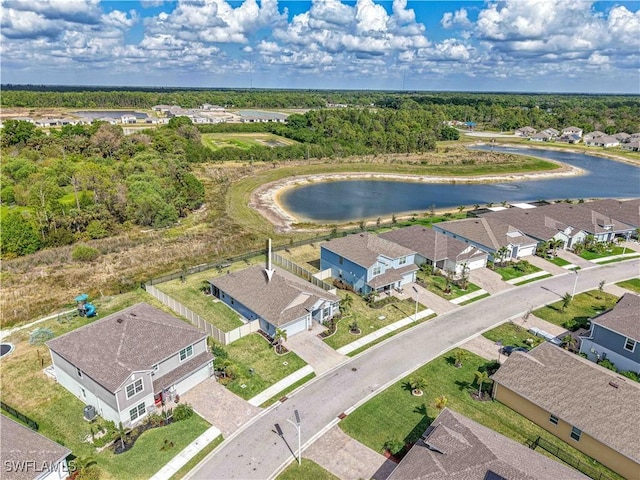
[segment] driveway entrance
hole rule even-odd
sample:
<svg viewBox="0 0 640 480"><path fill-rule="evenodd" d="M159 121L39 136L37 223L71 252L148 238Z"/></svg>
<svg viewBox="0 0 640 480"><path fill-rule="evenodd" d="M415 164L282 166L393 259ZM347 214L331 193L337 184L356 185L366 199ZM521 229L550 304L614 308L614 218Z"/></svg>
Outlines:
<svg viewBox="0 0 640 480"><path fill-rule="evenodd" d="M310 330L306 330L288 338L284 344L286 348L294 352L313 368L314 371L318 376L338 365L348 360L348 357L340 354L323 342L317 335L323 331L324 327L314 322L314 327Z"/></svg>

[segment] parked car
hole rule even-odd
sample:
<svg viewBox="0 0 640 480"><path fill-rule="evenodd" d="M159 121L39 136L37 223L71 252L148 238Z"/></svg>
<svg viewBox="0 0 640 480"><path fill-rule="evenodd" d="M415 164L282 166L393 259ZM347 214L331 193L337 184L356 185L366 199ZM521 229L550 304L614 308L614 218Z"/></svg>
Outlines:
<svg viewBox="0 0 640 480"><path fill-rule="evenodd" d="M528 349L524 347L520 347L512 345L508 346L504 346L501 352L507 356L511 355L511 353L516 352L525 352L525 353L529 351Z"/></svg>

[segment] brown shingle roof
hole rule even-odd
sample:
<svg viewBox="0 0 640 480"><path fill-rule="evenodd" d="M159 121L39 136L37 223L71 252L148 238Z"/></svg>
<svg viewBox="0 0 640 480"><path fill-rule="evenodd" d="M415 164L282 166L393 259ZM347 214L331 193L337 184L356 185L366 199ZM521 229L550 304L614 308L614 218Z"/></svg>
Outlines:
<svg viewBox="0 0 640 480"><path fill-rule="evenodd" d="M603 233L609 231L621 231L628 230L632 227L624 223L603 213L597 211L587 203L579 204L557 203L537 208L543 208L548 216L573 227L591 234ZM612 225L612 229L605 228L606 225Z"/></svg>
<svg viewBox="0 0 640 480"><path fill-rule="evenodd" d="M379 255L393 259L414 254L415 252L396 243L384 239L378 236L366 232L366 233L355 234L332 240L322 245L322 247L353 262L366 268L369 268L375 264Z"/></svg>
<svg viewBox="0 0 640 480"><path fill-rule="evenodd" d="M140 303L99 320L47 342L49 348L64 358L111 392L115 392L122 383L135 371L150 370L153 365L206 337L203 332L170 314L144 303Z"/></svg>
<svg viewBox="0 0 640 480"><path fill-rule="evenodd" d="M472 218L438 223L437 227L456 235L487 247L493 250L497 250L506 245L530 245L538 243L535 239L523 234L516 228L495 218L485 216L478 218Z"/></svg>
<svg viewBox="0 0 640 480"><path fill-rule="evenodd" d="M486 480L488 472L492 472L510 480L586 479L589 478L508 438L460 414L445 408L433 422L422 437L412 448L392 473L388 480L438 480L442 479L457 480Z"/></svg>
<svg viewBox="0 0 640 480"><path fill-rule="evenodd" d="M545 342L527 353L517 352L511 355L492 377L494 381L579 429L595 439L637 462L640 462L640 424L637 420L637 410L640 403L640 384L617 374L566 350Z"/></svg>
<svg viewBox="0 0 640 480"><path fill-rule="evenodd" d="M640 295L632 293L626 293L619 299L614 308L592 319L592 323L596 323L636 341L640 341Z"/></svg>
<svg viewBox="0 0 640 480"><path fill-rule="evenodd" d="M640 198L623 201L613 199L604 199L586 203L585 206L603 214L614 218L622 222L637 228L640 227Z"/></svg>
<svg viewBox="0 0 640 480"><path fill-rule="evenodd" d="M319 301L339 302L339 297L297 277L282 269L276 268L271 280L268 283L264 268L260 266L254 266L243 270L230 273L209 280L210 283L245 306L270 323L278 327L283 326L309 313L309 309Z"/></svg>
<svg viewBox="0 0 640 480"><path fill-rule="evenodd" d="M29 480L39 477L43 470L35 471L34 467L19 469L7 470L7 465L15 465L19 462L36 462L28 465L34 465L41 469L43 465L50 465L55 464L68 456L71 451L36 432L0 414L0 458L2 465L2 478L9 480Z"/></svg>
<svg viewBox="0 0 640 480"><path fill-rule="evenodd" d="M505 210L497 211L491 211L481 214L482 217L491 218L495 219L513 226L523 232L540 240L546 241L554 237L559 231L563 231L567 225L548 216L545 212L544 207L540 207L528 209L513 207Z"/></svg>
<svg viewBox="0 0 640 480"><path fill-rule="evenodd" d="M379 288L401 280L404 275L408 273L413 272L418 270L418 268L415 264L411 264L397 269L388 269L382 274L375 277L367 284L373 288Z"/></svg>

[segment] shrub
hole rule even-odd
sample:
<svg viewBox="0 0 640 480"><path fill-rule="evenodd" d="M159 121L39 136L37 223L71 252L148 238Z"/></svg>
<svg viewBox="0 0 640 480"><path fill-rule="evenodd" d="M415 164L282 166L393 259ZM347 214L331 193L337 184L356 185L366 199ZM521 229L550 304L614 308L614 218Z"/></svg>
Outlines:
<svg viewBox="0 0 640 480"><path fill-rule="evenodd" d="M84 244L79 244L74 247L72 251L72 259L76 261L91 261L99 256L99 251L94 248Z"/></svg>
<svg viewBox="0 0 640 480"><path fill-rule="evenodd" d="M179 421L184 420L191 417L194 413L193 409L190 404L183 403L175 407L173 411L173 421Z"/></svg>
<svg viewBox="0 0 640 480"><path fill-rule="evenodd" d="M38 328L30 335L29 342L32 345L41 345L55 336L53 332L50 328Z"/></svg>
<svg viewBox="0 0 640 480"><path fill-rule="evenodd" d="M638 374L632 371L624 371L619 373L621 374L621 375L631 379L637 382L640 382L640 378Z"/></svg>
<svg viewBox="0 0 640 480"><path fill-rule="evenodd" d="M386 440L383 446L384 449L388 451L393 455L394 455L400 452L404 447L404 446L403 442L396 438L393 438Z"/></svg>
<svg viewBox="0 0 640 480"><path fill-rule="evenodd" d="M598 362L602 367L606 368L615 372L617 372L617 368L616 368L614 363L607 359L605 359Z"/></svg>

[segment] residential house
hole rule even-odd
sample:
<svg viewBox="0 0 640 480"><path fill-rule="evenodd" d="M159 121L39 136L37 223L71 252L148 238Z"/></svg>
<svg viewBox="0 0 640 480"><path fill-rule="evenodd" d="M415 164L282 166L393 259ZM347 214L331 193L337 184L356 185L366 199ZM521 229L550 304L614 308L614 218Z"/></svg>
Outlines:
<svg viewBox="0 0 640 480"><path fill-rule="evenodd" d="M547 142L552 140L553 138L549 133L545 132L539 132L534 134L529 137L531 141L542 142Z"/></svg>
<svg viewBox="0 0 640 480"><path fill-rule="evenodd" d="M415 264L415 256L416 252L393 242L369 233L359 233L331 240L321 246L321 270L331 269L331 273L334 278L340 279L353 287L356 292L366 294L372 291L387 291L395 288L399 289L405 284L415 281L415 272L419 269Z"/></svg>
<svg viewBox="0 0 640 480"><path fill-rule="evenodd" d="M617 139L620 143L623 143L627 141L630 137L630 135L628 133L624 132L620 132L613 135L613 137Z"/></svg>
<svg viewBox="0 0 640 480"><path fill-rule="evenodd" d="M558 137L560 134L561 133L557 130L553 128L548 128L542 131L542 132L546 133L553 137Z"/></svg>
<svg viewBox="0 0 640 480"><path fill-rule="evenodd" d="M286 330L288 337L312 327L313 320L320 323L331 318L339 312L339 297L333 293L316 286L280 268L275 268L270 280L262 266L254 266L243 270L229 273L209 280L212 295L216 297L251 322L258 321L261 329L273 338L277 329Z"/></svg>
<svg viewBox="0 0 640 480"><path fill-rule="evenodd" d="M548 342L545 342L527 353L514 352L491 378L494 382L493 397L575 448L629 480L640 480L640 424L637 420L640 401L640 384Z"/></svg>
<svg viewBox="0 0 640 480"><path fill-rule="evenodd" d="M13 420L0 414L0 457L2 473L1 477L5 480L62 480L69 477L69 469L66 458L71 454L70 450Z"/></svg>
<svg viewBox="0 0 640 480"><path fill-rule="evenodd" d="M618 301L614 308L591 319L591 328L588 336L580 337L580 353L585 354L592 362L606 359L613 363L619 371L632 371L640 375L640 295L633 293L626 293Z"/></svg>
<svg viewBox="0 0 640 480"><path fill-rule="evenodd" d="M125 114L120 117L121 122L124 124L134 124L137 122L137 118L135 115L129 114Z"/></svg>
<svg viewBox="0 0 640 480"><path fill-rule="evenodd" d="M588 133L584 135L583 140L585 144L590 141L595 139L599 137L602 137L606 135L604 132L598 131L597 130Z"/></svg>
<svg viewBox="0 0 640 480"><path fill-rule="evenodd" d="M572 204L564 203L556 203L540 208L544 208L545 213L551 218L573 227L578 231L582 231L587 235L593 235L594 239L599 242L607 242L612 241L618 236L626 238L634 232L634 227L608 215L597 211L593 208L590 203ZM575 237L572 246L579 240Z"/></svg>
<svg viewBox="0 0 640 480"><path fill-rule="evenodd" d="M615 137L606 135L602 135L604 136L599 136L591 139L587 141L585 136L584 142L586 146L593 146L607 148L618 146L620 143Z"/></svg>
<svg viewBox="0 0 640 480"><path fill-rule="evenodd" d="M444 408L389 476L388 480L439 480L443 479L458 480L498 480L502 479L523 480L547 480L551 479L574 480L588 480L586 476L562 464L492 430L452 410Z"/></svg>
<svg viewBox="0 0 640 480"><path fill-rule="evenodd" d="M525 126L515 130L514 134L517 136L524 137L529 137L536 133L535 129L529 126Z"/></svg>
<svg viewBox="0 0 640 480"><path fill-rule="evenodd" d="M637 141L631 141L624 143L621 144L620 147L625 150L638 152L639 150L640 152L640 141L635 140Z"/></svg>
<svg viewBox="0 0 640 480"><path fill-rule="evenodd" d="M488 254L482 250L429 228L418 225L414 225L380 234L379 238L391 241L416 252L415 263L419 265L426 263L445 271L450 271L460 274L464 269L473 270L485 267L487 262Z"/></svg>
<svg viewBox="0 0 640 480"><path fill-rule="evenodd" d="M482 216L478 218L472 218L438 223L433 226L435 230L474 246L488 253L492 260L497 260L497 252L503 247L507 248L505 259L520 259L534 254L538 241L522 232L516 228L495 218Z"/></svg>
<svg viewBox="0 0 640 480"><path fill-rule="evenodd" d="M636 229L640 227L640 198L637 198L623 201L615 199L604 199L592 201L585 204L584 205L599 213L615 219Z"/></svg>
<svg viewBox="0 0 640 480"><path fill-rule="evenodd" d="M569 126L571 127L564 128L562 131L562 135L577 135L581 138L583 134L583 130L579 128L574 126Z"/></svg>
<svg viewBox="0 0 640 480"><path fill-rule="evenodd" d="M151 108L151 110L157 112L166 113L170 111L172 107L173 106L167 105L156 105Z"/></svg>
<svg viewBox="0 0 640 480"><path fill-rule="evenodd" d="M87 405L93 406L98 414L104 418L128 426L135 424L164 403L181 395L213 374L212 356L207 347L207 335L189 324L163 311L144 303L140 303L106 317L47 342L58 382Z"/></svg>

